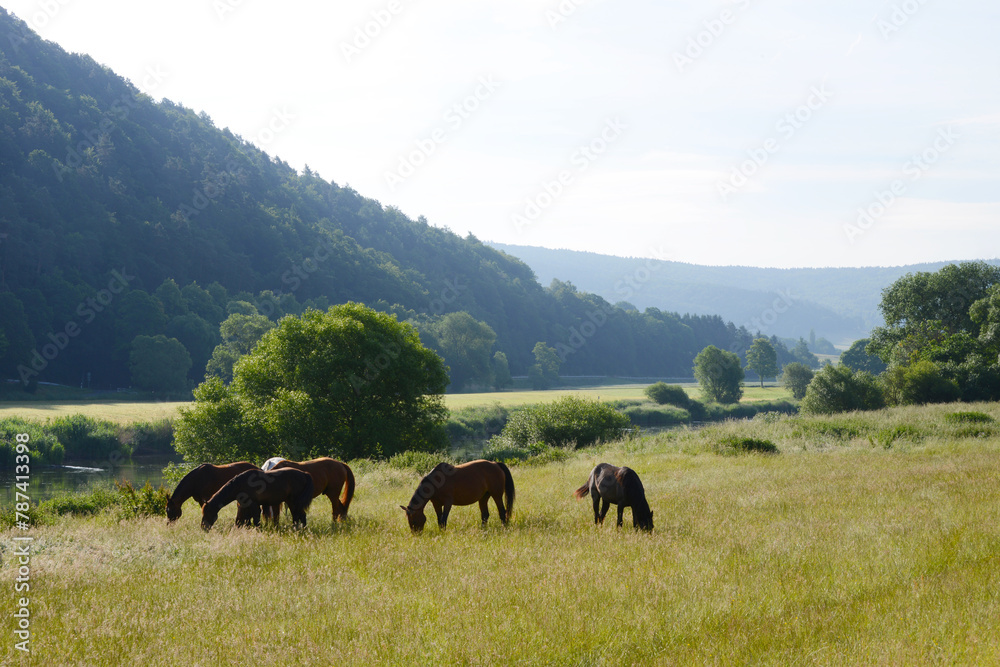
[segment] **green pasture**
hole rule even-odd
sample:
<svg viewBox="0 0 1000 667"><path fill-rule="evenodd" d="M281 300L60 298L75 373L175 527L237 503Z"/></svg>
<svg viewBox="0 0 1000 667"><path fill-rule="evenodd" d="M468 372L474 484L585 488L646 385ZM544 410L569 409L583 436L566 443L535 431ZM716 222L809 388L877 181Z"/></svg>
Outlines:
<svg viewBox="0 0 1000 667"><path fill-rule="evenodd" d="M477 507L455 508L445 534L431 526L419 537L410 534L398 505L406 502L419 481L419 472L356 460L357 492L348 523L331 528L328 501L315 500L306 530L242 530L231 528L234 511L227 507L215 531L201 532L196 504L189 501L178 524L168 526L162 517L122 520L113 515L56 517L31 530L31 655L14 655L11 614L3 613L0 663L29 665L222 664L284 665L469 664L983 665L1000 663L1000 567L1000 486L996 482L1000 453L1000 405L980 404L905 408L822 417L763 415L752 420L679 430L576 452L565 462L512 469L518 493L512 525L479 527ZM629 465L641 475L657 526L651 535L621 528L593 525L590 503L571 495L600 461ZM775 443L780 454L733 455L718 444L751 437ZM0 578L12 583L17 575L12 538L24 534L10 530L0 534L4 556ZM4 609L15 608L12 584L0 596ZM958 411L982 411L987 419L948 416Z"/></svg>

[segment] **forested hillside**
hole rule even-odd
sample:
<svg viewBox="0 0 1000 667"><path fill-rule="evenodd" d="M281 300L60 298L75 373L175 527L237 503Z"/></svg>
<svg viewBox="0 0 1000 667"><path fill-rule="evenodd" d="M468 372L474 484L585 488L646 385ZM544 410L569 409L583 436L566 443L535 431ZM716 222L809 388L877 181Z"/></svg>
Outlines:
<svg viewBox="0 0 1000 667"><path fill-rule="evenodd" d="M271 319L354 299L412 321L455 370L469 360L458 359L471 335L486 356L503 351L514 374L527 374L536 342L543 341L560 353L563 374L690 376L693 356L707 344L744 350L750 335L715 316L683 317L651 308L643 312L613 308L603 299L558 282L544 289L526 264L471 237L463 238L321 178L307 168L302 174L206 117L168 100L156 101L86 55L70 54L32 33L23 23L0 8L0 377L106 387L128 386L136 379L136 363L186 367L188 383L200 382L212 352L223 339L218 328L229 315L258 313ZM488 384L490 357L473 361L463 384ZM471 318L446 317L462 311Z"/></svg>

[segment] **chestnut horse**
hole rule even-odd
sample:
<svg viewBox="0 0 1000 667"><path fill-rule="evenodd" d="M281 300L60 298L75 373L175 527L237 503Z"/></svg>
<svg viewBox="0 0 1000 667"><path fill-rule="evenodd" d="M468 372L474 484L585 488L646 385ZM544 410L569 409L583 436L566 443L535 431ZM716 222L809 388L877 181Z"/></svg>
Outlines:
<svg viewBox="0 0 1000 667"><path fill-rule="evenodd" d="M632 507L633 527L649 531L653 530L653 514L645 497L643 486L637 474L628 467L618 467L602 462L594 468L587 482L575 491L574 496L580 500L589 493L592 497L595 524L602 524L611 504L618 504L617 526L622 527L624 507L628 506ZM603 500L603 505L599 507Z"/></svg>
<svg viewBox="0 0 1000 667"><path fill-rule="evenodd" d="M272 464L271 470L288 469L296 469L306 472L312 477L314 485L313 498L325 494L331 502L333 522L346 520L348 510L355 491L355 480L352 470L344 463L328 457L321 457L310 461L298 462L282 459ZM264 518L277 525L280 515L280 504L273 506L263 507ZM343 497L338 497L343 489ZM272 458L268 463L276 460Z"/></svg>
<svg viewBox="0 0 1000 667"><path fill-rule="evenodd" d="M306 527L306 512L313 497L313 484L311 476L301 471L292 469L282 470L263 471L255 467L238 475L225 484L203 507L202 528L208 532L217 520L220 509L234 501L238 502L244 520L238 516L236 525L260 525L261 505L272 505L286 502L293 516L293 525Z"/></svg>
<svg viewBox="0 0 1000 667"><path fill-rule="evenodd" d="M168 498L166 508L168 522L173 522L181 516L183 503L189 498L193 498L202 506L223 486L235 476L248 470L257 469L251 463L243 461L223 465L203 464L192 470L181 479L172 495Z"/></svg>
<svg viewBox="0 0 1000 667"><path fill-rule="evenodd" d="M491 497L497 506L501 522L506 525L511 516L515 497L514 483L509 469L502 463L483 460L476 460L456 466L444 462L440 463L428 474L421 481L407 506L400 506L405 512L411 530L416 533L422 531L426 522L424 510L427 503L431 502L437 515L439 528L444 530L452 505L466 506L479 502L483 526L489 518L488 502ZM506 492L506 508L501 502Z"/></svg>

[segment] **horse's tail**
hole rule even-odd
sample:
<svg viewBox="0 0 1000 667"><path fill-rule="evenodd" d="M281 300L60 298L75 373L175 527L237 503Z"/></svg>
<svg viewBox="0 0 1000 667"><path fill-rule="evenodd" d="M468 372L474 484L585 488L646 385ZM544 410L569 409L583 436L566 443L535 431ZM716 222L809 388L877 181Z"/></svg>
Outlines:
<svg viewBox="0 0 1000 667"><path fill-rule="evenodd" d="M344 492L341 501L343 507L342 512L342 517L346 518L347 513L355 491L355 478L351 469L347 464L343 464L346 480Z"/></svg>
<svg viewBox="0 0 1000 667"><path fill-rule="evenodd" d="M588 495L598 469L599 468L595 468L588 477L587 481L582 486L575 490L574 496L577 500L582 499Z"/></svg>
<svg viewBox="0 0 1000 667"><path fill-rule="evenodd" d="M509 468L503 463L499 461L495 463L500 467L503 472L505 481L506 508L507 520L509 521L512 516L513 509L515 498L515 488L513 479Z"/></svg>

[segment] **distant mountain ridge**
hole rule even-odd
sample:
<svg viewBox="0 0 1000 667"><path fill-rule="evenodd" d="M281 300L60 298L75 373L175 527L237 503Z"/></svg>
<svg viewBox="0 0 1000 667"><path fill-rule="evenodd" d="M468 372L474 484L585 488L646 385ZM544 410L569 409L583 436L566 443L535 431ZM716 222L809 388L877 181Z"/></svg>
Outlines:
<svg viewBox="0 0 1000 667"><path fill-rule="evenodd" d="M554 279L571 282L582 291L593 293L613 303L626 301L641 310L650 307L690 314L714 314L754 331L791 338L809 337L810 329L840 345L866 336L873 327L883 324L878 308L883 289L907 273L933 272L952 262L947 261L892 267L778 269L734 266L710 266L643 258L624 258L596 253L495 243L488 244L518 258L530 266L544 286ZM1000 264L1000 259L991 259L989 263Z"/></svg>

